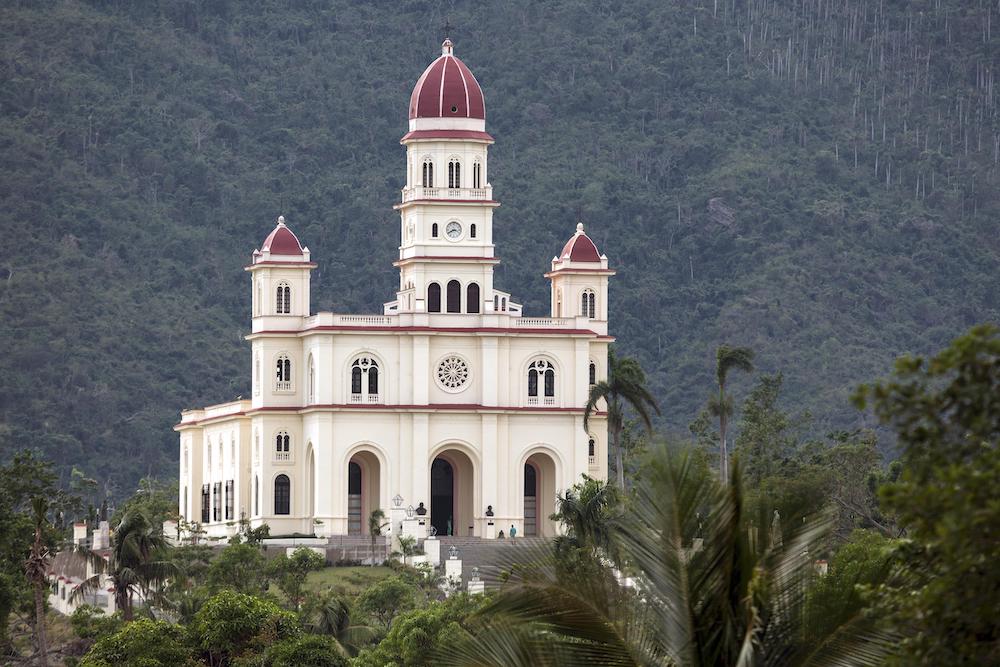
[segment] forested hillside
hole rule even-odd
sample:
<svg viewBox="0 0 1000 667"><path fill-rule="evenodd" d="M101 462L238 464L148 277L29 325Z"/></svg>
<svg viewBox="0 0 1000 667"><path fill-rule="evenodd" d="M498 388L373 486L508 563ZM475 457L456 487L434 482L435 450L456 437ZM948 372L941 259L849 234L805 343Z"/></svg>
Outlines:
<svg viewBox="0 0 1000 667"><path fill-rule="evenodd" d="M531 314L547 313L547 264L581 219L619 273L612 283L612 332L649 372L667 427L683 433L711 390L714 347L723 342L754 347L760 371L784 371L789 408L813 413L815 432L861 424L845 397L857 383L885 374L896 354L937 350L976 322L1000 321L999 128L994 80L1000 36L1000 4L976 0L679 0L515 2L136 1L7 2L0 10L0 326L0 453L31 445L63 464L78 464L122 494L144 473L174 474L178 410L249 394L249 287L242 267L281 213L319 261L313 284L313 309L373 313L395 293L398 220L391 208L403 183L407 101L415 79L438 52L446 18L459 56L475 71L487 98L487 129L496 137L489 176L502 206L496 216L499 288L511 290Z"/></svg>

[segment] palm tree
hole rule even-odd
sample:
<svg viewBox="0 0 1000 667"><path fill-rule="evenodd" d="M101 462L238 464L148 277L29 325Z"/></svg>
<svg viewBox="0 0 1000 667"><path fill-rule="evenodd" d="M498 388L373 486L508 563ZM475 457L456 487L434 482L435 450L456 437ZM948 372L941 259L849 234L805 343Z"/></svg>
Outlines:
<svg viewBox="0 0 1000 667"><path fill-rule="evenodd" d="M162 591L164 586L176 572L176 566L164 556L171 547L162 534L155 530L145 513L136 508L127 512L115 530L111 542L111 548L107 560L93 552L89 554L95 573L73 591L71 599L75 599L86 592L99 590L102 575L108 575L113 586L116 607L122 610L124 621L130 621L133 617L133 598L137 593L148 602L165 600Z"/></svg>
<svg viewBox="0 0 1000 667"><path fill-rule="evenodd" d="M614 540L622 554L628 579L606 566L589 570L591 576L582 577L550 560L514 569L505 589L481 612L482 631L456 649L454 664L512 666L585 664L678 667L877 665L892 650L891 637L874 630L858 605L830 610L821 629L805 629L806 589L813 576L813 559L833 523L828 514L807 522L793 535L783 541L755 540L744 513L743 498L737 470L728 486L717 480L709 468L686 454L674 454L661 445L651 456Z"/></svg>
<svg viewBox="0 0 1000 667"><path fill-rule="evenodd" d="M619 488L612 483L595 479L585 476L584 480L565 492L557 495L556 507L557 511L551 516L552 520L561 522L565 528L565 532L554 539L554 548L557 554L582 549L588 552L591 558L599 558L603 555L615 562L619 561L615 552L612 536L619 514L621 498Z"/></svg>
<svg viewBox="0 0 1000 667"><path fill-rule="evenodd" d="M36 497L31 500L32 514L34 525L34 540L28 557L25 563L25 574L33 589L35 613L35 632L37 656L37 663L43 667L47 667L47 645L45 615L45 590L47 583L50 559L50 553L44 538L44 530L48 522L46 516L48 505L47 501L41 497Z"/></svg>
<svg viewBox="0 0 1000 667"><path fill-rule="evenodd" d="M753 362L754 354L753 350L747 347L731 347L727 345L723 345L716 349L716 374L719 392L717 397L713 397L709 402L709 409L711 413L719 418L720 434L720 479L724 481L729 480L729 469L727 439L728 422L733 413L732 399L726 393L726 383L729 372L734 369L749 373L753 371Z"/></svg>
<svg viewBox="0 0 1000 667"><path fill-rule="evenodd" d="M370 641L374 636L374 631L368 626L353 624L350 613L350 607L346 602L331 591L327 591L317 601L316 607L306 625L311 632L318 634L328 635L336 641L345 656L356 656L362 645Z"/></svg>
<svg viewBox="0 0 1000 667"><path fill-rule="evenodd" d="M384 522L385 514L382 509L378 508L370 513L368 520L368 528L371 540L371 549L372 567L376 566L376 557L375 559L377 537L381 536L383 528L387 526L389 522Z"/></svg>
<svg viewBox="0 0 1000 667"><path fill-rule="evenodd" d="M623 455L621 439L624 428L625 408L630 406L650 431L652 427L651 410L659 414L659 410L654 399L646 387L645 374L637 361L629 357L619 358L612 348L608 350L609 379L600 381L591 387L584 414L584 431L588 431L589 420L596 410L600 400L606 401L608 425L612 435L612 444L614 448L618 487L624 490L624 472Z"/></svg>

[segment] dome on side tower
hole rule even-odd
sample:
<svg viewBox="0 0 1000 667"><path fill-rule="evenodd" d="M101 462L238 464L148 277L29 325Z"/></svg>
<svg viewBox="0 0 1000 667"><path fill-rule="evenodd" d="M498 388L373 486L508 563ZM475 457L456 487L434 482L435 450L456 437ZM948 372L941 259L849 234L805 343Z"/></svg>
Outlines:
<svg viewBox="0 0 1000 667"><path fill-rule="evenodd" d="M300 262L309 262L309 249L301 245L296 235L287 227L283 216L279 216L275 227L265 239L259 250L255 250L253 254L254 264L263 261Z"/></svg>
<svg viewBox="0 0 1000 667"><path fill-rule="evenodd" d="M473 74L463 62L453 55L453 44L450 39L446 39L442 44L442 55L429 65L418 80L412 92L409 107L409 119L426 118L468 118L485 120L485 102L483 92Z"/></svg>

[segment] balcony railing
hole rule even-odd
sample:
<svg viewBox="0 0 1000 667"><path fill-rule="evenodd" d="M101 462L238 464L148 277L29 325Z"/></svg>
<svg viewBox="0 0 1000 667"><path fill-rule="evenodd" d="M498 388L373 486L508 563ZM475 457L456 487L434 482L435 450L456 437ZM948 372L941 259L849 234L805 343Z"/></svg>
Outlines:
<svg viewBox="0 0 1000 667"><path fill-rule="evenodd" d="M382 402L379 394L351 394L350 402L354 404L379 404Z"/></svg>
<svg viewBox="0 0 1000 667"><path fill-rule="evenodd" d="M596 456L589 456L588 458L588 462L589 466L593 468L597 466Z"/></svg>
<svg viewBox="0 0 1000 667"><path fill-rule="evenodd" d="M543 397L529 396L527 402L528 406L536 406L540 405L547 406L552 406L556 405L556 399L553 397Z"/></svg>
<svg viewBox="0 0 1000 667"><path fill-rule="evenodd" d="M559 328L566 327L572 324L573 320L569 318L522 318L514 319L512 323L514 327L521 328Z"/></svg>
<svg viewBox="0 0 1000 667"><path fill-rule="evenodd" d="M275 461L290 461L291 457L290 452L275 452Z"/></svg>
<svg viewBox="0 0 1000 667"><path fill-rule="evenodd" d="M292 391L292 385L291 381L276 381L276 391L281 392L288 392Z"/></svg>
<svg viewBox="0 0 1000 667"><path fill-rule="evenodd" d="M443 188L417 186L409 188L402 189L402 198L404 202L423 199L433 199L437 198L454 199L487 200L490 197L488 188Z"/></svg>

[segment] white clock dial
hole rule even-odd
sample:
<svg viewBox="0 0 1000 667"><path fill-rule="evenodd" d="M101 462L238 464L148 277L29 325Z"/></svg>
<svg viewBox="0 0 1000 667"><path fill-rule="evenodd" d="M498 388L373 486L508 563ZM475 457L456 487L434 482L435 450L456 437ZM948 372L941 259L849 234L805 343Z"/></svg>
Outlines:
<svg viewBox="0 0 1000 667"><path fill-rule="evenodd" d="M462 233L462 228L459 222L452 221L447 224L446 229L446 234L449 239L455 240L459 238Z"/></svg>

